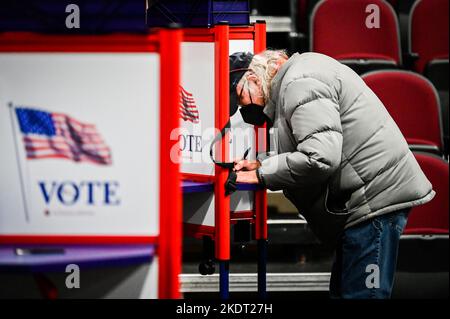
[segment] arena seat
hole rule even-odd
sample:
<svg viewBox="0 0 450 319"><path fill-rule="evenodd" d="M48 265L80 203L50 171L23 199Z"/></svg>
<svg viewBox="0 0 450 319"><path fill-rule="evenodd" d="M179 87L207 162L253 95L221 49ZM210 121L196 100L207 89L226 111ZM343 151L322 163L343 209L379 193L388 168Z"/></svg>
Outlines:
<svg viewBox="0 0 450 319"><path fill-rule="evenodd" d="M449 0L417 0L412 8L410 15L409 33L410 39L410 51L418 55L415 65L415 70L420 73L424 73L426 69L435 60L448 60L449 42Z"/></svg>
<svg viewBox="0 0 450 319"><path fill-rule="evenodd" d="M298 27L296 31L304 33L308 32L308 24L310 17L311 13L316 5L321 0L294 0L296 9L296 15L297 27ZM395 10L399 6L399 2L406 1L404 0L387 0ZM406 0L407 1L415 1L413 0Z"/></svg>
<svg viewBox="0 0 450 319"><path fill-rule="evenodd" d="M432 184L436 194L433 200L423 205L415 207L411 210L405 230L404 234L409 235L413 235L449 234L449 166L448 162L437 156L432 154L418 152L414 154L418 162L425 174Z"/></svg>
<svg viewBox="0 0 450 319"><path fill-rule="evenodd" d="M436 194L434 198L429 202L411 209L406 226L401 237L399 251L396 275L396 280L397 291L392 295L402 296L402 298L441 298L448 295L448 277L449 257L448 253L449 247L449 163L436 155L418 152L413 152L423 171L431 183Z"/></svg>
<svg viewBox="0 0 450 319"><path fill-rule="evenodd" d="M418 74L409 71L393 70L387 70L383 71L376 71L368 73L362 76L367 85L371 88L384 104L386 108L397 124L413 150L421 150L441 154L443 144L442 139L441 122L439 108L439 99L435 88L426 78Z"/></svg>
<svg viewBox="0 0 450 319"><path fill-rule="evenodd" d="M315 6L311 16L310 37L310 47L312 51L323 53L351 66L356 72L361 73L373 70L391 68L396 68L402 65L402 60L397 17L391 5L384 0L322 0ZM379 8L380 20L379 28L375 27L369 28L366 24L366 20L371 21L368 17L372 11L366 12L367 7L375 5Z"/></svg>
<svg viewBox="0 0 450 319"><path fill-rule="evenodd" d="M448 81L449 67L449 0L417 0L411 10L409 17L409 49L410 53L417 56L415 61L414 68L417 72L423 73L435 86L438 90L441 102L441 110L443 121L445 147L444 152L448 155L449 147L449 85Z"/></svg>

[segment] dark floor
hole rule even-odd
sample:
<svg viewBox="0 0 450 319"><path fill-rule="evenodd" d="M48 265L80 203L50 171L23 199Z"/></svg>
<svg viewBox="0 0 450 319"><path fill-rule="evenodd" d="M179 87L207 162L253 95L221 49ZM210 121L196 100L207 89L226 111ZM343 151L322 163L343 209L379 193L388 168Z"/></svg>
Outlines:
<svg viewBox="0 0 450 319"><path fill-rule="evenodd" d="M448 256L448 239L439 240L410 239L401 241L399 254L398 267L393 294L393 298L401 299L410 298L448 298L449 293ZM328 248L322 246L313 241L306 245L298 244L297 240L293 239L294 244L284 243L269 243L267 273L330 273L334 252ZM232 244L231 252L230 273L257 273L257 248L255 242ZM185 239L184 244L184 251L183 274L198 274L198 265L204 259L202 241L193 239ZM292 291L288 292L269 292L269 298L304 298L309 299L328 298L328 291ZM289 238L296 235L309 237L308 231L304 229L305 225L297 225L300 229L291 229L286 232L285 237ZM217 293L185 293L185 298L217 298ZM235 298L242 296L250 298L258 296L255 292L232 292L230 297ZM269 233L275 231L269 229Z"/></svg>

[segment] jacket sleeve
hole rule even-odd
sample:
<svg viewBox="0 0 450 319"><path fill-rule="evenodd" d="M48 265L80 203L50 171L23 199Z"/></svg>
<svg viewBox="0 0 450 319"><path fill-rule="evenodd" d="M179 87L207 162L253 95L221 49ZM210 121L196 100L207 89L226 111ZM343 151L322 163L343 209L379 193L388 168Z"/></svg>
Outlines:
<svg viewBox="0 0 450 319"><path fill-rule="evenodd" d="M325 182L335 171L340 166L343 139L340 118L339 107L335 93L330 86L318 80L310 78L300 78L290 83L285 90L283 105L284 117L291 130L297 144L296 151L272 156L263 160L258 172L263 182L267 188L274 190L306 186Z"/></svg>

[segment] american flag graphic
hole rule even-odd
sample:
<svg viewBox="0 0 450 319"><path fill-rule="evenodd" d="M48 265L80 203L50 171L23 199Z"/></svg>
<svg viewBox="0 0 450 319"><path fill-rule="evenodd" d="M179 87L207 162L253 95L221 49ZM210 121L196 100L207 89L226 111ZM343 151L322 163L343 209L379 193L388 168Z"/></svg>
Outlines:
<svg viewBox="0 0 450 319"><path fill-rule="evenodd" d="M95 125L82 123L65 114L49 112L23 107L19 107L15 109L20 129L23 135L23 140L25 147L27 159L57 158L70 160L76 162L88 162L103 165L109 165L112 163L111 152L96 129Z"/></svg>
<svg viewBox="0 0 450 319"><path fill-rule="evenodd" d="M199 114L198 109L192 94L188 92L182 87L180 85L180 108L181 118L185 121L189 121L196 124L199 123Z"/></svg>

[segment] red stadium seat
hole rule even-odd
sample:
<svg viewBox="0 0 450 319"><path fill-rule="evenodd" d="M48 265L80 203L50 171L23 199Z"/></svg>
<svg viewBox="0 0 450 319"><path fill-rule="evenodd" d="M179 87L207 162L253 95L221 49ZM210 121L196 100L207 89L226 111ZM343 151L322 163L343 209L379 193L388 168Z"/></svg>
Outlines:
<svg viewBox="0 0 450 319"><path fill-rule="evenodd" d="M441 103L441 109L444 127L445 153L448 154L449 150L449 84L448 80L449 68L449 0L417 0L411 10L409 21L409 49L410 53L417 56L414 66L415 70L425 75L435 86L439 92Z"/></svg>
<svg viewBox="0 0 450 319"><path fill-rule="evenodd" d="M401 130L411 148L417 150L431 151L437 153L441 153L443 145L440 114L439 99L435 88L427 79L420 75L409 71L391 70L384 71L376 71L368 73L362 76L367 85L372 89L382 102Z"/></svg>
<svg viewBox="0 0 450 319"><path fill-rule="evenodd" d="M297 3L294 3L297 25L297 32L307 33L309 27L310 17L312 12L314 8L321 0L293 0ZM414 2L414 0L387 0L395 10L399 7L399 3L403 3L405 1L409 1Z"/></svg>
<svg viewBox="0 0 450 319"><path fill-rule="evenodd" d="M399 34L397 17L391 5L383 0L322 0L315 7L312 14L310 31L311 51L323 53L352 66L358 72L390 67L394 68L402 64ZM380 22L379 28L367 28L366 21L372 11L365 12L367 8L374 5L379 8ZM367 66L360 71L360 66Z"/></svg>
<svg viewBox="0 0 450 319"><path fill-rule="evenodd" d="M425 174L432 184L436 194L435 198L426 204L419 206L413 208L409 216L407 225L403 234L410 235L448 234L449 234L449 163L435 155L423 153L415 153L415 157Z"/></svg>
<svg viewBox="0 0 450 319"><path fill-rule="evenodd" d="M426 67L435 60L449 60L449 0L419 0L415 2L410 14L410 52L418 54L418 58L415 64L415 70L423 74Z"/></svg>

